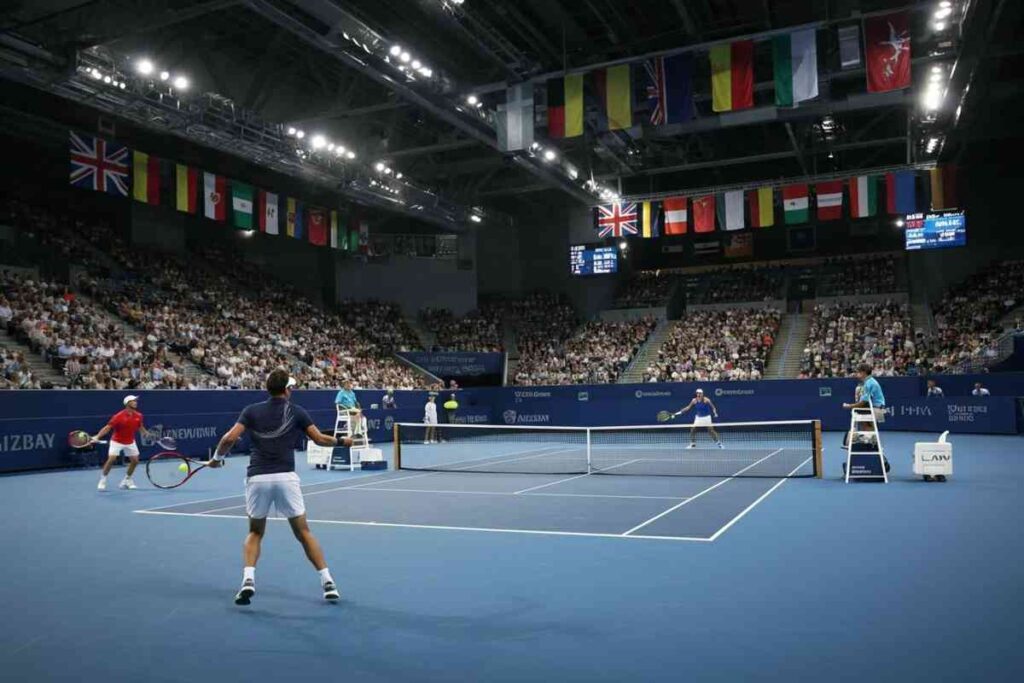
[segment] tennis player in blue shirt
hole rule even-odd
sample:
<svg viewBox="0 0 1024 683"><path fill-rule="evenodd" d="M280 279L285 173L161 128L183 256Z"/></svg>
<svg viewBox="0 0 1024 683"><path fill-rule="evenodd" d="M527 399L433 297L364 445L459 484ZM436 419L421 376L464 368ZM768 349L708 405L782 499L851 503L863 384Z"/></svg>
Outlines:
<svg viewBox="0 0 1024 683"><path fill-rule="evenodd" d="M248 605L255 592L255 570L271 506L287 519L296 538L319 574L324 598L332 602L338 600L340 595L332 578L319 543L308 527L303 497L298 476L295 472L294 448L298 439L304 435L320 446L352 445L351 439L339 439L321 433L305 410L290 401L291 389L295 382L284 369L276 369L268 375L265 385L270 396L266 401L249 405L243 410L236 423L220 440L211 465L216 468L245 432L250 432L252 452L245 482L245 503L250 529L243 546L244 565L242 586L234 598L237 605Z"/></svg>
<svg viewBox="0 0 1024 683"><path fill-rule="evenodd" d="M717 409L710 398L705 397L703 390L699 388L695 391L695 396L688 405L674 415L680 415L694 409L694 420L691 427L689 448L696 448L696 432L698 428L707 428L713 440L720 449L724 447L717 432L714 428L712 418L718 418Z"/></svg>

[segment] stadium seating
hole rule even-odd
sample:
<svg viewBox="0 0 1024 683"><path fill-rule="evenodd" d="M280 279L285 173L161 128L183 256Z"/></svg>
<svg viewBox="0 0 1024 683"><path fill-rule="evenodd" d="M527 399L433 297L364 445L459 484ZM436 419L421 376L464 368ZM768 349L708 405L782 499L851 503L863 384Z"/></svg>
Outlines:
<svg viewBox="0 0 1024 683"><path fill-rule="evenodd" d="M886 376L906 374L917 369L917 350L908 305L889 301L884 302L823 304L815 307L811 320L808 340L805 346L801 377L850 377L861 363L870 363L874 368L875 374Z"/></svg>
<svg viewBox="0 0 1024 683"><path fill-rule="evenodd" d="M526 385L579 384L592 383L612 383L625 368L658 323L650 316L627 322L591 321L584 324L562 345L552 343L542 348L537 348L521 355L515 378L515 384Z"/></svg>

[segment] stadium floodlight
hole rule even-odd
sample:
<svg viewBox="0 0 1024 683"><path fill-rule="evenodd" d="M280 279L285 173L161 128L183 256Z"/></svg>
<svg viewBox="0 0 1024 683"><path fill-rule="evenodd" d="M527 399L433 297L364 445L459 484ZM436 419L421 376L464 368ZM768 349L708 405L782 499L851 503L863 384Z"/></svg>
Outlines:
<svg viewBox="0 0 1024 683"><path fill-rule="evenodd" d="M411 59L411 57L410 53L406 52L402 52L399 56L400 61L404 63L408 63Z"/></svg>
<svg viewBox="0 0 1024 683"><path fill-rule="evenodd" d="M335 155L340 157L344 155L345 150L343 146L337 144L334 148Z"/></svg>
<svg viewBox="0 0 1024 683"><path fill-rule="evenodd" d="M432 75L432 71L429 67L423 66L419 71L419 73L423 76L429 79Z"/></svg>
<svg viewBox="0 0 1024 683"><path fill-rule="evenodd" d="M924 105L926 109L935 111L940 108L942 100L942 93L936 89L930 89L926 94L924 100Z"/></svg>
<svg viewBox="0 0 1024 683"><path fill-rule="evenodd" d="M119 83L119 88L123 90L126 89L126 83L122 81L122 82Z"/></svg>
<svg viewBox="0 0 1024 683"><path fill-rule="evenodd" d="M558 157L555 151L551 149L544 150L544 159L549 162L553 161Z"/></svg>
<svg viewBox="0 0 1024 683"><path fill-rule="evenodd" d="M385 175L391 175L392 173L392 169L388 167L385 167L383 171Z"/></svg>
<svg viewBox="0 0 1024 683"><path fill-rule="evenodd" d="M383 161L378 161L375 165L374 167L377 172L383 172L386 167L386 166Z"/></svg>
<svg viewBox="0 0 1024 683"><path fill-rule="evenodd" d="M941 74L943 70L941 66L939 65L934 65L931 69L931 73L934 74Z"/></svg>
<svg viewBox="0 0 1024 683"><path fill-rule="evenodd" d="M333 151L335 147L335 145L333 142L329 142L327 145L327 150L329 151Z"/></svg>
<svg viewBox="0 0 1024 683"><path fill-rule="evenodd" d="M951 8L953 3L949 0L943 0L939 3L939 7L944 9L947 8Z"/></svg>
<svg viewBox="0 0 1024 683"><path fill-rule="evenodd" d="M189 81L184 75L179 75L174 78L173 84L176 89L181 90L187 90L189 86Z"/></svg>
<svg viewBox="0 0 1024 683"><path fill-rule="evenodd" d="M935 19L942 20L946 18L952 14L952 7L940 7L934 14Z"/></svg>
<svg viewBox="0 0 1024 683"><path fill-rule="evenodd" d="M311 139L311 146L315 149L320 149L324 147L327 143L326 139L323 135L319 134L314 134Z"/></svg>
<svg viewBox="0 0 1024 683"><path fill-rule="evenodd" d="M348 151L347 153L346 151L346 156L349 160L353 160L356 158L356 154L352 151Z"/></svg>
<svg viewBox="0 0 1024 683"><path fill-rule="evenodd" d="M943 77L941 73L932 73L929 77L929 83L937 83L941 81Z"/></svg>
<svg viewBox="0 0 1024 683"><path fill-rule="evenodd" d="M94 79L98 80L102 79L102 75L100 71L98 69L94 68L89 71L90 76Z"/></svg>
<svg viewBox="0 0 1024 683"><path fill-rule="evenodd" d="M477 105L479 102L479 98L474 94L469 94L466 99L467 103L471 105Z"/></svg>
<svg viewBox="0 0 1024 683"><path fill-rule="evenodd" d="M934 27L937 32L941 32L945 30L946 26L945 22L940 21L936 23L935 23Z"/></svg>
<svg viewBox="0 0 1024 683"><path fill-rule="evenodd" d="M390 55L396 57L400 56L403 50L401 46L397 44L391 46L389 51Z"/></svg>
<svg viewBox="0 0 1024 683"><path fill-rule="evenodd" d="M905 225L905 221L902 219L897 219L894 224L898 227L902 227Z"/></svg>
<svg viewBox="0 0 1024 683"><path fill-rule="evenodd" d="M108 75L103 77L103 81L108 84L111 83L112 78Z"/></svg>
<svg viewBox="0 0 1024 683"><path fill-rule="evenodd" d="M142 57L136 64L136 70L140 75L148 76L152 74L155 68L151 60Z"/></svg>
<svg viewBox="0 0 1024 683"><path fill-rule="evenodd" d="M286 130L286 134L289 136L295 136L297 131L296 128L292 126L288 126Z"/></svg>
<svg viewBox="0 0 1024 683"><path fill-rule="evenodd" d="M162 71L159 75L160 80L163 81L167 81L170 77L170 73L167 71Z"/></svg>
<svg viewBox="0 0 1024 683"><path fill-rule="evenodd" d="M305 132L301 129L296 131L295 136L298 139L303 139L305 136Z"/></svg>
<svg viewBox="0 0 1024 683"><path fill-rule="evenodd" d="M396 179L401 180L403 177L403 173L399 172L395 174Z"/></svg>
<svg viewBox="0 0 1024 683"><path fill-rule="evenodd" d="M481 223L483 218L479 215L474 213L469 216L470 220L475 223Z"/></svg>
<svg viewBox="0 0 1024 683"><path fill-rule="evenodd" d="M621 241L618 246L621 251L625 251L628 247L628 243L625 241Z"/></svg>
<svg viewBox="0 0 1024 683"><path fill-rule="evenodd" d="M415 70L419 70L422 66L422 63L418 60L414 59L411 63L411 68Z"/></svg>

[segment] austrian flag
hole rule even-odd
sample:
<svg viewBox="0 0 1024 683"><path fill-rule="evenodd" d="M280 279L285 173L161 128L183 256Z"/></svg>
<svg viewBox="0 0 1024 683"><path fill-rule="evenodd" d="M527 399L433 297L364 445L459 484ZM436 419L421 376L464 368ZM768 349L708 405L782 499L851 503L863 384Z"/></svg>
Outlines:
<svg viewBox="0 0 1024 683"><path fill-rule="evenodd" d="M817 216L819 221L834 220L838 220L842 218L843 196L843 181L830 181L816 184L815 189L817 197Z"/></svg>
<svg viewBox="0 0 1024 683"><path fill-rule="evenodd" d="M638 234L637 221L637 205L634 201L630 203L620 203L605 205L599 205L596 210L596 227L599 237L620 237Z"/></svg>

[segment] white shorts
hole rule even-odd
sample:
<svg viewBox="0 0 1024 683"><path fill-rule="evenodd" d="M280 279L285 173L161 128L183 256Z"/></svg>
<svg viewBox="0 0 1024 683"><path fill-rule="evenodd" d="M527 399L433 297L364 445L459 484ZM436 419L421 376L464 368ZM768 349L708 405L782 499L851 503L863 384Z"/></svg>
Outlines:
<svg viewBox="0 0 1024 683"><path fill-rule="evenodd" d="M436 416L426 416L424 419L424 424L431 426L435 426L438 424L438 420Z"/></svg>
<svg viewBox="0 0 1024 683"><path fill-rule="evenodd" d="M712 426L712 416L708 415L709 416L695 416L692 426L697 427L708 427Z"/></svg>
<svg viewBox="0 0 1024 683"><path fill-rule="evenodd" d="M123 454L128 457L133 457L138 458L140 454L138 447L135 441L129 444L124 444L113 440L109 441L108 456L118 456Z"/></svg>
<svg viewBox="0 0 1024 683"><path fill-rule="evenodd" d="M300 486L300 477L294 472L259 475L247 478L245 484L246 511L249 518L260 519L268 518L272 504L279 515L289 519L305 514L304 501Z"/></svg>

